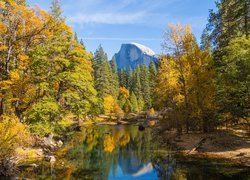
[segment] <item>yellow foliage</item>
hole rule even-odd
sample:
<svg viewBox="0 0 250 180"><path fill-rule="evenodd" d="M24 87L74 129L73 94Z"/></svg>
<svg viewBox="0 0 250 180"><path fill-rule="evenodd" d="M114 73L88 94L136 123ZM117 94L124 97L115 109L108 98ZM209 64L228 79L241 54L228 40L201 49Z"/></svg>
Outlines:
<svg viewBox="0 0 250 180"><path fill-rule="evenodd" d="M129 90L124 87L120 87L119 89L119 93L125 100L129 98L130 94L129 95Z"/></svg>
<svg viewBox="0 0 250 180"><path fill-rule="evenodd" d="M122 111L117 102L112 96L108 96L104 98L104 110L105 114L115 113L115 114L119 116L120 113L121 115Z"/></svg>
<svg viewBox="0 0 250 180"><path fill-rule="evenodd" d="M115 147L114 137L113 137L110 135L106 135L104 138L104 145L103 143L104 147L104 151L109 153L113 152L113 151Z"/></svg>
<svg viewBox="0 0 250 180"><path fill-rule="evenodd" d="M0 116L0 150L1 148L0 155L0 160L5 156L12 155L13 152L14 154L14 149L19 146L21 146L27 144L31 141L31 138L28 129L24 124L20 123L16 117Z"/></svg>
<svg viewBox="0 0 250 180"><path fill-rule="evenodd" d="M215 89L213 81L215 75L212 63L212 60L208 52L201 50L196 42L189 25L183 26L179 25L170 25L169 29L164 34L165 40L164 47L172 50L172 55L163 56L160 62L158 83L156 88L157 100L159 105L162 106L166 105L178 111L180 111L179 114L183 114L184 120L188 122L188 118L201 119L205 116L206 113L215 109L214 99Z"/></svg>
<svg viewBox="0 0 250 180"><path fill-rule="evenodd" d="M152 109L149 109L148 113L150 114L148 115L154 115L155 113L155 112L154 108L150 108Z"/></svg>
<svg viewBox="0 0 250 180"><path fill-rule="evenodd" d="M126 146L130 141L130 134L127 132L125 132L123 136L119 139L119 144L122 146Z"/></svg>

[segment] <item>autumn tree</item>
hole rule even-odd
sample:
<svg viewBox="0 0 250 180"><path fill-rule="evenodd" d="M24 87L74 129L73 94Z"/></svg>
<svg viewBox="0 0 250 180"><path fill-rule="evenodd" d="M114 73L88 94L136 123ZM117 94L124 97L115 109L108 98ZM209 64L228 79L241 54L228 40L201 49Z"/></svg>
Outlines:
<svg viewBox="0 0 250 180"><path fill-rule="evenodd" d="M92 68L91 55L85 50L81 44L74 39L74 34L62 17L60 7L58 1L54 1L51 8L51 15L39 9L35 9L28 7L23 3L6 1L0 3L2 10L0 14L1 21L0 26L2 27L0 31L0 69L1 67L0 82L1 86L0 93L0 114L15 114L21 121L25 121L38 127L32 129L40 129L39 124L56 126L57 122L67 113L72 113L77 119L82 118L89 113L96 102L96 92L94 88L94 80L92 76Z"/></svg>
<svg viewBox="0 0 250 180"><path fill-rule="evenodd" d="M47 41L46 37L49 37L49 32L46 26L49 20L49 16L43 10L29 8L25 5L25 1L11 2L13 1L1 1L0 4L1 11L0 12L0 24L1 28L0 33L0 81L1 85L0 94L0 115L11 109L20 119L22 114L33 101L32 97L35 97L35 87L31 85L32 81L28 74L30 68L31 60L28 55L29 53L34 47Z"/></svg>
<svg viewBox="0 0 250 180"><path fill-rule="evenodd" d="M165 33L165 39L164 48L168 51L168 55L162 56L159 69L159 74L158 83L156 89L157 99L156 99L161 106L167 107L172 109L179 114L177 120L177 127L180 132L184 123L186 127L186 131L189 131L190 127L203 129L203 131L207 131L211 128L213 128L212 123L208 123L213 119L213 113L215 109L214 98L214 86L213 82L214 74L212 60L208 52L206 51L202 51L198 46L192 33L190 26L183 26L179 25L170 25L168 30Z"/></svg>

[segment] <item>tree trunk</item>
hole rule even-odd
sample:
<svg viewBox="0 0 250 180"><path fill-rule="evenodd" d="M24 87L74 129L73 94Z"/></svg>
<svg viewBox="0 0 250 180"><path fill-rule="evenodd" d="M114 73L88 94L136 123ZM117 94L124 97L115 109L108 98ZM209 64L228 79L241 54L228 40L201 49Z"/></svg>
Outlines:
<svg viewBox="0 0 250 180"><path fill-rule="evenodd" d="M246 36L248 39L249 33L249 26L248 28L249 24L248 26L249 21L248 23L249 18L248 20L250 12L249 11L250 6L247 2L246 0L245 5L245 30Z"/></svg>
<svg viewBox="0 0 250 180"><path fill-rule="evenodd" d="M3 115L4 111L3 107L4 109L3 105L4 107L3 103L3 99L1 98L0 98L0 116Z"/></svg>

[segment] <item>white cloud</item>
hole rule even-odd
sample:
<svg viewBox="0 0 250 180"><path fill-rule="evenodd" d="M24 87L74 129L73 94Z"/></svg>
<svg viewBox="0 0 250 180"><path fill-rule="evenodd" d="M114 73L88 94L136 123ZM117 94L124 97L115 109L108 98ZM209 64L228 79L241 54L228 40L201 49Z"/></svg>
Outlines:
<svg viewBox="0 0 250 180"><path fill-rule="evenodd" d="M119 38L121 37L117 38L103 37L84 37L81 39L88 40L101 40L116 41L132 41L130 42L135 41L158 41L163 39L157 38Z"/></svg>
<svg viewBox="0 0 250 180"><path fill-rule="evenodd" d="M68 17L68 21L72 23L82 24L91 23L113 24L134 24L143 21L146 14L144 13L146 12L128 13L121 13L112 12L108 13L104 13L86 14L80 14L69 16Z"/></svg>

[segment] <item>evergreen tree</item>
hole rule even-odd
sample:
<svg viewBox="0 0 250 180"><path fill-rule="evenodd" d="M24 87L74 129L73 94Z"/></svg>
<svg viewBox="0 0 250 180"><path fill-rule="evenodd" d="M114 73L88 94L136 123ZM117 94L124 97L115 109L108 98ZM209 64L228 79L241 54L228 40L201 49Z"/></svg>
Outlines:
<svg viewBox="0 0 250 180"><path fill-rule="evenodd" d="M56 23L57 22L63 21L66 19L62 16L62 12L60 2L59 0L53 0L52 3L51 7L51 11L50 13Z"/></svg>
<svg viewBox="0 0 250 180"><path fill-rule="evenodd" d="M210 37L216 48L220 48L225 47L227 46L231 39L244 35L248 37L250 29L249 27L250 15L249 17L250 8L250 4L249 0L220 0L216 2L217 11L210 10L209 21L208 25L207 26L207 31L210 32Z"/></svg>
<svg viewBox="0 0 250 180"><path fill-rule="evenodd" d="M241 80L246 79L241 76L243 75L248 66L244 65L240 71L239 67L245 62L243 56L247 55L241 51L242 49L238 47L238 43L242 42L242 47L246 48L249 37L250 7L250 0L220 0L216 3L217 11L210 11L209 20L206 30L209 34L209 38L213 43L213 58L217 73L216 85L217 95L217 103L219 104L220 112L230 114L233 120L238 120L244 116L248 108L245 102L245 98L248 91L243 91L244 87L246 87L248 82L243 83ZM238 54L235 50L237 49L242 55ZM240 55L236 58L235 54ZM238 73L236 73L236 69L238 69ZM233 46L235 49L232 49Z"/></svg>
<svg viewBox="0 0 250 180"><path fill-rule="evenodd" d="M82 39L81 38L80 43L82 46L85 51L86 49L86 48L84 43Z"/></svg>
<svg viewBox="0 0 250 180"><path fill-rule="evenodd" d="M127 73L127 87L131 92L132 89L134 77L133 76L133 71L130 67Z"/></svg>
<svg viewBox="0 0 250 180"><path fill-rule="evenodd" d="M131 108L131 112L139 112L138 102L135 94L133 93L135 92L132 92L130 98Z"/></svg>
<svg viewBox="0 0 250 180"><path fill-rule="evenodd" d="M100 45L96 51L94 55L94 58L93 62L95 82L95 87L98 93L98 97L102 99L107 96L110 95L112 95L111 90L111 79L112 77L111 72L111 68L107 59L107 56L103 49L101 45Z"/></svg>
<svg viewBox="0 0 250 180"><path fill-rule="evenodd" d="M141 69L139 65L135 70L134 73L134 77L133 86L132 90L138 98L141 97L143 97L142 92L141 78L140 80L141 76Z"/></svg>
<svg viewBox="0 0 250 180"><path fill-rule="evenodd" d="M79 41L77 33L75 31L74 36L74 40L79 43Z"/></svg>
<svg viewBox="0 0 250 180"><path fill-rule="evenodd" d="M156 85L157 76L157 72L158 73L154 62L152 60L149 67L150 77L150 82L149 80L150 84L150 93L151 99L154 99L154 93ZM154 102L152 100L152 106L154 106Z"/></svg>
<svg viewBox="0 0 250 180"><path fill-rule="evenodd" d="M223 57L223 62L225 63L223 73L219 74L217 78L217 88L218 92L217 93L218 97L217 101L220 107L220 111L226 114L230 113L230 118L233 123L237 122L241 119L246 120L247 123L249 123L247 119L249 118L250 104L250 87L249 89L250 81L250 73L249 75L250 69L250 38L243 37L234 39L230 42L228 47L225 50L225 54Z"/></svg>
<svg viewBox="0 0 250 180"><path fill-rule="evenodd" d="M123 69L119 71L119 83L120 87L124 87L128 88L128 75L126 69Z"/></svg>
<svg viewBox="0 0 250 180"><path fill-rule="evenodd" d="M95 82L95 87L98 93L98 96L102 105L104 98L110 95L115 99L117 99L119 90L119 84L117 78L117 74L113 72L111 65L107 59L107 55L106 54L101 46L98 46L100 47L96 50L93 61L94 72Z"/></svg>
<svg viewBox="0 0 250 180"><path fill-rule="evenodd" d="M150 77L150 75L148 67L144 64L142 65L141 66L141 70L140 77L142 89L142 93L145 105L146 110L147 109L151 108L152 104L151 94Z"/></svg>
<svg viewBox="0 0 250 180"><path fill-rule="evenodd" d="M112 72L117 75L117 79L118 77L117 64L115 58L113 57L111 61L111 64Z"/></svg>
<svg viewBox="0 0 250 180"><path fill-rule="evenodd" d="M112 79L114 91L116 91L115 94L116 97L114 98L117 98L119 93L119 80L116 61L113 57L110 63L111 68L112 72Z"/></svg>
<svg viewBox="0 0 250 180"><path fill-rule="evenodd" d="M207 50L211 55L212 51L212 43L208 32L207 29L204 29L201 37L201 49L203 50Z"/></svg>

